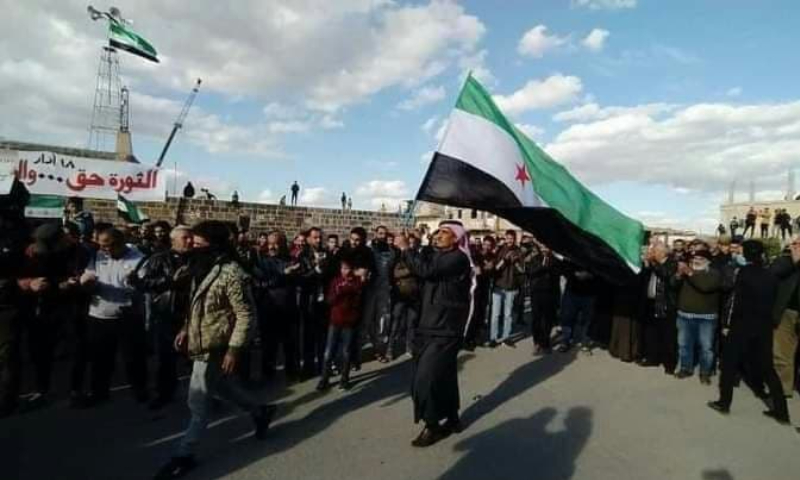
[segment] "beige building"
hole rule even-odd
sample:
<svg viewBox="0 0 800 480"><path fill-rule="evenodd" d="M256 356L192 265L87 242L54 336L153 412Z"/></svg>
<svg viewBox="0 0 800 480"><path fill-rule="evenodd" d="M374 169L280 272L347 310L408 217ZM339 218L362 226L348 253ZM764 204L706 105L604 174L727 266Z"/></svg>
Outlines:
<svg viewBox="0 0 800 480"><path fill-rule="evenodd" d="M760 212L767 207L772 214L779 209L785 209L791 215L792 219L797 219L800 214L800 200L779 200L775 201L762 201L744 202L728 203L720 206L720 220L727 228L734 215L740 223L740 229L744 228L743 224L747 213L751 207L755 208L756 212ZM769 228L772 229L772 224Z"/></svg>

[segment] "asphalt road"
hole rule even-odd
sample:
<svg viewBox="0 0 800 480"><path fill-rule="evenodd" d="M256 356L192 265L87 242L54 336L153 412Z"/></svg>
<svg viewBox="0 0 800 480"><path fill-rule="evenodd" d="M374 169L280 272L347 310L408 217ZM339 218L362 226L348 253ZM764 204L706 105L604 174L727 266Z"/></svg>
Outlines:
<svg viewBox="0 0 800 480"><path fill-rule="evenodd" d="M201 464L189 479L370 479L389 480L622 479L779 480L800 478L800 434L762 416L763 405L745 388L737 389L731 414L726 418L708 409L704 402L716 398L716 388L701 385L696 378L680 380L665 376L659 368L644 368L616 361L603 352L593 354L559 354L533 359L528 339L513 349L480 350L461 354L461 393L465 431L423 451L409 446L419 427L413 424L408 388L411 368L407 361L386 366L370 362L355 378L356 386L349 392L316 393L313 381L287 388L277 386L254 393L279 404L280 410L268 440L259 443L253 438L249 417L225 408L218 412L199 451ZM156 416L135 403L124 390L115 392L114 402L94 410L74 411L61 402L42 410L0 421L0 480L99 479L148 479L171 453L188 417L185 406L178 402ZM796 424L800 424L800 399L790 403Z"/></svg>

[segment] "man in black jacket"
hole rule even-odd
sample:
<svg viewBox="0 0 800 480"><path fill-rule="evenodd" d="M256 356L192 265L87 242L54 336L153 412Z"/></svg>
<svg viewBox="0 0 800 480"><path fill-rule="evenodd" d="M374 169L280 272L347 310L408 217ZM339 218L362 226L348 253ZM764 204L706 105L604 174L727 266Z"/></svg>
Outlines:
<svg viewBox="0 0 800 480"><path fill-rule="evenodd" d="M139 266L137 274L132 277L137 290L151 294L151 325L155 328L156 350L158 361L156 396L150 404L151 410L159 410L172 401L177 385L177 362L178 354L173 347L173 341L185 320L189 304L189 275L185 267L192 244L192 230L185 226L177 226L169 233L171 249L156 252Z"/></svg>
<svg viewBox="0 0 800 480"><path fill-rule="evenodd" d="M321 373L324 362L324 354L326 339L326 318L325 287L332 276L330 270L330 260L322 243L323 234L321 228L313 227L306 232L306 244L300 256L300 264L299 275L301 276L300 315L302 326L303 364L302 375L306 378L311 378Z"/></svg>
<svg viewBox="0 0 800 480"><path fill-rule="evenodd" d="M392 279L395 265L397 261L398 254L395 248L388 243L388 229L384 226L378 226L375 230L375 235L370 246L372 252L374 269L365 288L364 293L361 327L371 343L377 359L382 363L387 361L385 354L385 346L382 341L383 336L390 331L391 313L392 309L391 304Z"/></svg>
<svg viewBox="0 0 800 480"><path fill-rule="evenodd" d="M773 407L763 413L783 424L789 424L789 416L782 386L773 366L772 357L772 312L778 288L778 281L763 265L764 248L760 241L748 240L742 245L747 265L739 269L736 277L730 314L727 318L727 324L723 324L723 334L726 338L723 351L719 401L709 402L709 407L724 414L728 413L732 402L734 381L741 363L752 365L751 371L760 376L767 384Z"/></svg>
<svg viewBox="0 0 800 480"><path fill-rule="evenodd" d="M425 427L411 445L417 447L427 447L454 433L460 432L458 375L457 356L462 344L471 301L472 270L466 232L459 222L443 222L434 238L434 250L426 249L420 252L408 248L407 240L402 236L397 244L403 252L403 258L409 268L422 282L421 316L415 341L415 358L412 394L414 404L415 422L424 421Z"/></svg>

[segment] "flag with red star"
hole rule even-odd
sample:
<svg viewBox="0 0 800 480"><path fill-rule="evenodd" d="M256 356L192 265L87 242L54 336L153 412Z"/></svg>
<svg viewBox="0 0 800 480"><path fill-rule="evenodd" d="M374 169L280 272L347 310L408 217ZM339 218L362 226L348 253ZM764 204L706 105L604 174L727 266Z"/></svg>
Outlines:
<svg viewBox="0 0 800 480"><path fill-rule="evenodd" d="M447 131L433 158L417 195L417 199L458 207L487 211L499 215L535 235L539 241L578 264L616 283L624 282L641 269L640 248L644 240L644 229L641 223L624 215L589 190L510 122L494 103L491 96L477 80L469 75L450 118Z"/></svg>

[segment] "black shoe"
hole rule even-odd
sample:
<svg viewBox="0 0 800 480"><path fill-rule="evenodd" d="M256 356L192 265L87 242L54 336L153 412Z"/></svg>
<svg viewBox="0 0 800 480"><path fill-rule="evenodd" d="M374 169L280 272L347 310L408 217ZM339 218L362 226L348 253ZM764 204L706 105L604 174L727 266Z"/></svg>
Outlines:
<svg viewBox="0 0 800 480"><path fill-rule="evenodd" d="M184 477L198 465L193 455L189 456L184 456L174 457L158 471L153 480L164 480Z"/></svg>
<svg viewBox="0 0 800 480"><path fill-rule="evenodd" d="M260 406L257 411L253 416L253 420L255 425L255 433L254 435L257 440L264 440L267 436L269 428L277 409L275 405L270 404Z"/></svg>
<svg viewBox="0 0 800 480"><path fill-rule="evenodd" d="M514 342L510 340L506 340L502 343L506 346L512 348L516 348Z"/></svg>
<svg viewBox="0 0 800 480"><path fill-rule="evenodd" d="M571 348L571 345L568 343L561 343L555 349L557 352L564 353L568 352Z"/></svg>
<svg viewBox="0 0 800 480"><path fill-rule="evenodd" d="M441 427L430 427L426 426L422 431L417 438L410 443L414 447L423 448L431 446L445 438L449 435L449 432Z"/></svg>
<svg viewBox="0 0 800 480"><path fill-rule="evenodd" d="M84 401L78 408L86 409L93 408L108 402L110 398L108 394L90 394L84 397Z"/></svg>
<svg viewBox="0 0 800 480"><path fill-rule="evenodd" d="M693 376L693 373L688 371L682 370L680 370L675 374L675 378L679 379L683 379L688 378Z"/></svg>
<svg viewBox="0 0 800 480"><path fill-rule="evenodd" d="M700 374L700 383L704 385L712 385L711 378L709 375Z"/></svg>
<svg viewBox="0 0 800 480"><path fill-rule="evenodd" d="M766 416L771 418L775 420L782 425L790 425L790 420L787 414L782 415L778 415L774 410L767 410L762 413Z"/></svg>
<svg viewBox="0 0 800 480"><path fill-rule="evenodd" d="M729 407L724 405L719 401L713 401L707 403L707 406L712 409L724 415L730 414L729 413Z"/></svg>
<svg viewBox="0 0 800 480"><path fill-rule="evenodd" d="M452 419L448 419L442 427L452 433L458 434L463 431L463 426L459 418Z"/></svg>
<svg viewBox="0 0 800 480"><path fill-rule="evenodd" d="M319 382L316 387L317 392L323 392L329 389L331 387L327 378L322 378Z"/></svg>
<svg viewBox="0 0 800 480"><path fill-rule="evenodd" d="M134 394L134 399L137 403L141 404L146 403L149 399L149 395L147 391L145 390L141 390L143 391L135 391Z"/></svg>
<svg viewBox="0 0 800 480"><path fill-rule="evenodd" d="M87 401L87 396L81 392L75 391L71 391L69 399L69 404L70 408L77 409L83 408Z"/></svg>
<svg viewBox="0 0 800 480"><path fill-rule="evenodd" d="M148 409L152 411L157 411L162 409L170 403L172 402L172 398L160 396L158 396L151 401L148 405Z"/></svg>
<svg viewBox="0 0 800 480"><path fill-rule="evenodd" d="M487 346L489 347L487 348L491 348L493 349L497 347L498 345L499 344L495 341L493 340L489 342L488 342Z"/></svg>
<svg viewBox="0 0 800 480"><path fill-rule="evenodd" d="M27 400L19 407L23 413L32 411L40 409L46 407L50 402L50 398L47 393L35 392L27 398Z"/></svg>
<svg viewBox="0 0 800 480"><path fill-rule="evenodd" d="M349 380L345 379L341 379L339 385L339 390L346 391L351 390L352 386Z"/></svg>

